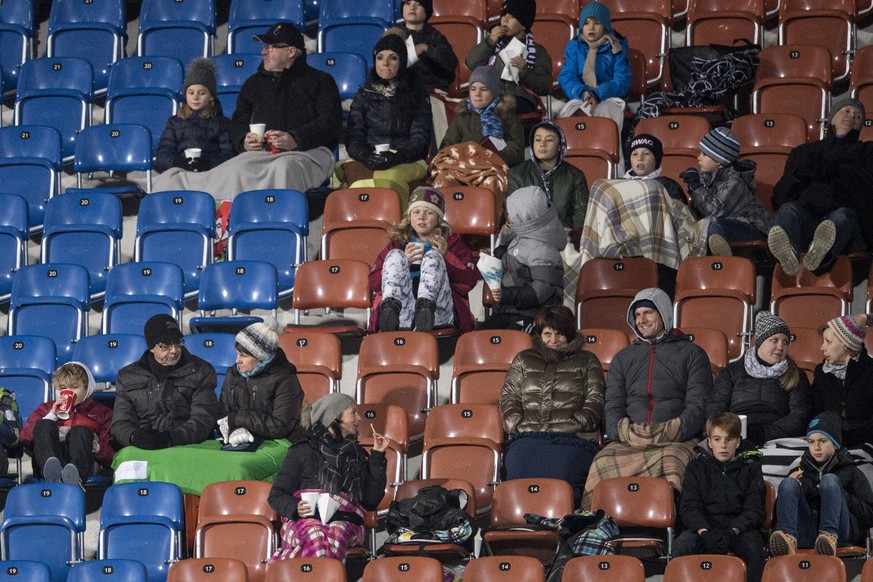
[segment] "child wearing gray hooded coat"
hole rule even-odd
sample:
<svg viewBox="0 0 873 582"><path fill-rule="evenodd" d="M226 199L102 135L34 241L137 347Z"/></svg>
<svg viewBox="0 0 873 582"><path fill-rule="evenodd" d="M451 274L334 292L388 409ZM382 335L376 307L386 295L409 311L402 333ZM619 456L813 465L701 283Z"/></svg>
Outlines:
<svg viewBox="0 0 873 582"><path fill-rule="evenodd" d="M495 256L502 259L503 271L500 289L491 293L496 304L491 315L480 325L480 329L518 329L530 332L537 314L544 305L561 303L563 291L563 263L560 253L566 246L567 237L556 210L542 189L535 186L520 188L507 198L507 223L515 236L508 244L499 246L495 251Z"/></svg>

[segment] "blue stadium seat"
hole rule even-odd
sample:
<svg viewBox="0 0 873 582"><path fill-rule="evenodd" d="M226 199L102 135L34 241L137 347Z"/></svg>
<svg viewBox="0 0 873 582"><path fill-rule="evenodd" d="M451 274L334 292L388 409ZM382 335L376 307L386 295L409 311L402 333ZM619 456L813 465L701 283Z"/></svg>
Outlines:
<svg viewBox="0 0 873 582"><path fill-rule="evenodd" d="M41 58L28 61L21 66L14 110L14 122L16 126L29 125L41 125L56 128L62 136L62 155L66 162L72 160L77 132L91 125L91 111L93 99L93 76L91 64L84 59L66 58Z"/></svg>
<svg viewBox="0 0 873 582"><path fill-rule="evenodd" d="M263 321L261 317L238 314L238 310L269 310L274 319L277 315L278 301L278 285L276 269L271 263L258 261L228 261L208 265L203 272L198 298L199 317L192 318L188 324L192 333L237 333L252 323ZM214 311L232 309L232 316L216 317Z"/></svg>
<svg viewBox="0 0 873 582"><path fill-rule="evenodd" d="M54 128L38 126L21 126L17 127L0 128L0 181L4 191L15 193L25 198L28 206L28 222L30 234L42 230L46 203L59 191L62 166L62 149L60 133Z"/></svg>
<svg viewBox="0 0 873 582"><path fill-rule="evenodd" d="M0 582L51 582L51 570L47 565L40 562L24 560L18 560L16 561L4 561L0 566Z"/></svg>
<svg viewBox="0 0 873 582"><path fill-rule="evenodd" d="M91 371L96 383L104 383L108 389L115 384L117 372L123 367L138 360L148 348L143 335L127 334L106 334L83 337L76 343L72 359L85 364Z"/></svg>
<svg viewBox="0 0 873 582"><path fill-rule="evenodd" d="M216 395L219 396L223 385L227 370L236 363L235 335L228 333L200 333L186 336L185 341L185 346L190 353L203 359L210 363L216 371L217 376Z"/></svg>
<svg viewBox="0 0 873 582"><path fill-rule="evenodd" d="M172 262L182 269L184 276L184 291L186 299L195 297L199 291L201 271L212 262L215 221L215 201L210 194L200 191L166 191L152 193L143 199L139 209L134 250L134 262Z"/></svg>
<svg viewBox="0 0 873 582"><path fill-rule="evenodd" d="M148 128L140 125L126 124L104 124L83 129L77 139L74 166L77 178L77 186L82 189L82 173L123 171L121 172L142 171L146 172L146 192L135 185L118 186L101 189L119 196L132 195L138 196L151 192L152 186L152 136Z"/></svg>
<svg viewBox="0 0 873 582"><path fill-rule="evenodd" d="M186 66L195 57L208 57L213 54L216 25L216 12L214 0L143 0L139 18L139 33L137 43L137 56L163 56L176 58Z"/></svg>
<svg viewBox="0 0 873 582"><path fill-rule="evenodd" d="M53 340L57 349L58 364L69 362L75 342L87 334L87 321L90 308L89 273L83 266L69 264L40 264L23 267L14 277L7 324L7 335L33 335L47 337Z"/></svg>
<svg viewBox="0 0 873 582"><path fill-rule="evenodd" d="M51 377L57 366L56 344L49 338L38 336L14 335L0 336L0 382L6 388L15 392L20 412L25 420L39 404L49 400L51 393Z"/></svg>
<svg viewBox="0 0 873 582"><path fill-rule="evenodd" d="M306 240L309 230L307 203L305 195L301 191L277 189L273 190L256 190L239 193L233 200L228 223L228 260L248 260L270 262L277 269L280 299L290 295L294 285L295 268L306 260Z"/></svg>
<svg viewBox="0 0 873 582"><path fill-rule="evenodd" d="M216 56L212 59L216 66L217 96L222 108L224 115L230 118L235 110L237 97L245 80L256 72L262 60L261 55L239 53Z"/></svg>
<svg viewBox="0 0 873 582"><path fill-rule="evenodd" d="M21 65L32 57L33 51L33 41L36 35L33 11L33 3L28 1L13 1L0 3L0 70L2 70L2 79L0 79L4 91L14 91L17 85Z"/></svg>
<svg viewBox="0 0 873 582"><path fill-rule="evenodd" d="M148 573L146 568L141 562L134 560L117 559L113 560L90 560L74 566L69 573L67 582L148 582Z"/></svg>
<svg viewBox="0 0 873 582"><path fill-rule="evenodd" d="M358 90L366 81L368 69L368 61L359 54L338 52L326 52L307 55L307 63L314 68L330 74L334 79L339 89L341 99L353 99Z"/></svg>
<svg viewBox="0 0 873 582"><path fill-rule="evenodd" d="M156 152L157 144L168 118L177 113L182 97L181 93L184 77L183 66L177 59L165 57L133 57L120 60L111 68L107 93L105 116L105 123L126 123L146 126L152 134L152 155Z"/></svg>
<svg viewBox="0 0 873 582"><path fill-rule="evenodd" d="M261 43L252 37L257 34L261 34L278 22L289 22L295 25L301 32L305 32L304 0L283 0L279 2L272 0L231 0L228 23L227 54L261 54Z"/></svg>
<svg viewBox="0 0 873 582"><path fill-rule="evenodd" d="M121 204L118 198L109 193L84 191L76 194L69 193L52 198L47 206L40 256L41 263L66 263L80 265L88 269L90 281L92 301L100 298L104 295L107 274L119 261L122 232L122 215Z"/></svg>
<svg viewBox="0 0 873 582"><path fill-rule="evenodd" d="M120 263L108 273L102 318L101 333L125 333L142 334L145 322L156 314L166 313L179 320L184 306L184 275L179 265L162 262Z"/></svg>
<svg viewBox="0 0 873 582"><path fill-rule="evenodd" d="M132 559L143 563L148 570L148 579L152 582L164 582L171 563L181 558L183 537L185 532L182 491L175 484L160 482L132 482L112 485L106 491L101 509L97 556L100 560L115 559Z"/></svg>
<svg viewBox="0 0 873 582"><path fill-rule="evenodd" d="M15 272L27 263L28 221L28 211L26 199L16 194L8 194L0 193L0 208L4 209L0 216L0 301L5 302L9 300L11 294L12 280Z"/></svg>
<svg viewBox="0 0 873 582"><path fill-rule="evenodd" d="M52 580L62 582L66 580L71 565L83 559L84 536L86 521L84 490L80 486L61 483L31 483L14 487L7 497L3 522L0 526L0 535L3 551L2 560L26 560L42 562L48 565L52 572Z"/></svg>
<svg viewBox="0 0 873 582"><path fill-rule="evenodd" d="M376 0L369 2L349 2L345 0L324 0L321 4L318 35L318 52L351 52L362 56L367 64L371 63L373 46L395 19L395 10L392 0Z"/></svg>
<svg viewBox="0 0 873 582"><path fill-rule="evenodd" d="M126 38L126 27L125 4L124 0L53 0L48 24L47 57L69 57L87 59L93 67L95 94L105 94L111 65L123 57Z"/></svg>

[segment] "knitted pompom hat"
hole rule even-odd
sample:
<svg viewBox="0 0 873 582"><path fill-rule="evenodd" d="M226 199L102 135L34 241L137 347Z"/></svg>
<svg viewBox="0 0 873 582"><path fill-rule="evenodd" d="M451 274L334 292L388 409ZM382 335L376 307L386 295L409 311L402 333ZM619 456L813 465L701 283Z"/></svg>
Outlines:
<svg viewBox="0 0 873 582"><path fill-rule="evenodd" d="M839 340L854 354L859 353L863 348L866 335L866 330L857 323L851 315L845 315L833 319L827 322L827 326L831 329Z"/></svg>
<svg viewBox="0 0 873 582"><path fill-rule="evenodd" d="M737 135L728 128L718 127L705 135L699 145L700 150L721 165L726 166L732 165L739 155L740 144Z"/></svg>
<svg viewBox="0 0 873 582"><path fill-rule="evenodd" d="M261 362L267 360L275 354L278 347L278 323L274 317L268 317L265 321L252 324L241 331L236 336L236 343Z"/></svg>
<svg viewBox="0 0 873 582"><path fill-rule="evenodd" d="M755 318L755 348L758 349L765 340L774 335L780 333L790 337L790 330L786 322L768 311L760 311Z"/></svg>

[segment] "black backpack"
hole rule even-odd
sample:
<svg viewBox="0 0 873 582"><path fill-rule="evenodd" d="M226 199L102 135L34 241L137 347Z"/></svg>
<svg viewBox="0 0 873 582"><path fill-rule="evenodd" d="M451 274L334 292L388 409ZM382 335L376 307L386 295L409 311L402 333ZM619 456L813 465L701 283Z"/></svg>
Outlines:
<svg viewBox="0 0 873 582"><path fill-rule="evenodd" d="M415 497L390 502L386 521L386 530L392 535L401 529L411 530L417 533L422 533L448 530L468 522L472 524L472 533L476 533L476 526L470 517L461 507L462 496L466 495L463 490L457 489L449 491L440 486L429 486L419 490Z"/></svg>

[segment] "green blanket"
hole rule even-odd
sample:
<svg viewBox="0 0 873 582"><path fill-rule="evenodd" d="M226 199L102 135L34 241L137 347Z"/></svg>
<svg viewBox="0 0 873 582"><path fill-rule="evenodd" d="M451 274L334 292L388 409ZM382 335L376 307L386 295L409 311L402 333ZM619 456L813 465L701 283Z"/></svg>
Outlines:
<svg viewBox="0 0 873 582"><path fill-rule="evenodd" d="M112 466L114 471L120 464L127 461L147 461L147 481L162 481L174 483L179 486L183 493L199 495L204 487L210 483L232 480L256 480L272 482L281 467L290 444L286 438L276 440L265 440L255 452L240 452L222 451L220 441L213 440L191 445L173 447L161 450L145 450L132 446L125 447L114 456ZM115 482L127 482L123 480Z"/></svg>

